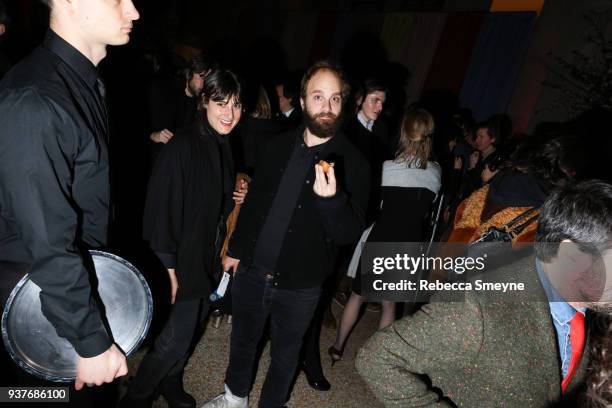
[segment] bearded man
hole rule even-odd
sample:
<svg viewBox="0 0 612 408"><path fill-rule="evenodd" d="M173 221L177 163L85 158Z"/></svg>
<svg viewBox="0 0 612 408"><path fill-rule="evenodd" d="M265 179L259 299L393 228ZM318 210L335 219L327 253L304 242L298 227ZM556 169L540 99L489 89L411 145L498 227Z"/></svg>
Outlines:
<svg viewBox="0 0 612 408"><path fill-rule="evenodd" d="M204 407L247 407L258 343L269 318L271 329L271 362L259 400L259 406L277 408L286 404L292 378L297 366L303 339L319 300L322 284L332 271L338 246L354 242L364 228L364 215L369 192L369 167L364 157L339 131L343 109L349 90L340 70L326 62L319 62L309 69L302 80L300 101L304 112L304 125L268 143L257 163L249 194L243 205L239 221L229 246L228 254L223 260L224 269L234 271L233 296L233 320L229 363L225 380L225 393L208 402ZM334 164L325 172L320 160Z"/></svg>

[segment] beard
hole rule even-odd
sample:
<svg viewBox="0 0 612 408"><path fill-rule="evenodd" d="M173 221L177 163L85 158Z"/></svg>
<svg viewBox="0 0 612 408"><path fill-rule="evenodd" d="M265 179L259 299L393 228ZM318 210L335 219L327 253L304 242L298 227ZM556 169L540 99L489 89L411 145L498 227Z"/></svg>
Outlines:
<svg viewBox="0 0 612 408"><path fill-rule="evenodd" d="M339 116L332 113L321 113L313 116L306 107L304 110L304 124L312 134L320 138L324 138L324 139L333 137L337 132L342 122L342 112Z"/></svg>

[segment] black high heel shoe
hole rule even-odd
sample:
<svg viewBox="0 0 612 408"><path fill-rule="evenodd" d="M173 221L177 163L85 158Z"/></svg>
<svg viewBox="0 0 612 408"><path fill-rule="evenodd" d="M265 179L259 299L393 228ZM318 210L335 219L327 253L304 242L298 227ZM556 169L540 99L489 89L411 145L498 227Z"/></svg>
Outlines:
<svg viewBox="0 0 612 408"><path fill-rule="evenodd" d="M306 377L308 384L314 389L318 391L326 391L330 390L331 386L329 382L325 377L320 364L317 369L312 369L305 364L307 363L302 363L302 370Z"/></svg>
<svg viewBox="0 0 612 408"><path fill-rule="evenodd" d="M330 346L328 350L328 355L330 356L331 362L331 364L332 368L334 364L339 361L342 360L343 355L343 351L337 349L333 346Z"/></svg>

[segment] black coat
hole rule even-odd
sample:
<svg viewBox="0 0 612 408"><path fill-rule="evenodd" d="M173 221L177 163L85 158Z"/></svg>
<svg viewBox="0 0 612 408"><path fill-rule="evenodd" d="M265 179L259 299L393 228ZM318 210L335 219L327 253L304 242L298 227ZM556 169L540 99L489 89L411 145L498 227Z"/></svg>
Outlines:
<svg viewBox="0 0 612 408"><path fill-rule="evenodd" d="M283 272L278 281L278 287L289 289L314 287L319 286L332 271L338 246L351 243L358 239L365 226L364 215L370 188L369 167L364 157L340 132L324 145L323 149L314 158L315 162L321 159L334 163L338 189L336 195L330 198L319 197L313 192L314 164L307 174L305 180L294 180L303 185L284 240L276 265L276 269ZM301 140L304 130L303 126L286 134L281 134L271 141L257 161L254 177L246 200L242 207L237 226L229 246L229 255L240 260L245 267L252 265L254 248L264 222L278 189L285 168L297 141Z"/></svg>
<svg viewBox="0 0 612 408"><path fill-rule="evenodd" d="M280 122L270 119L247 117L242 120L230 137L234 159L237 171L246 173L252 175L254 170L256 158L260 156L265 146L274 136L287 130Z"/></svg>
<svg viewBox="0 0 612 408"><path fill-rule="evenodd" d="M371 132L364 127L355 115L345 122L344 130L348 138L362 153L371 164L380 164L380 168L372 169L372 171L377 171L380 176L382 170L382 163L386 160L393 159L393 148L389 139L389 133L388 128L382 119L375 121ZM380 185L380 179L377 184Z"/></svg>
<svg viewBox="0 0 612 408"><path fill-rule="evenodd" d="M199 97L188 97L185 92L185 81L182 77L180 80L162 81L154 82L151 86L149 97L150 123L150 131L158 131L165 129L175 132L179 129L195 123Z"/></svg>
<svg viewBox="0 0 612 408"><path fill-rule="evenodd" d="M388 135L386 126L379 120L375 122L372 131L367 130L359 121L355 115L345 123L345 131L348 138L366 158L370 166L370 173L372 188L370 192L369 203L366 212L366 220L368 224L374 221L378 213L381 197L380 188L383 162L393 158L392 150L388 142Z"/></svg>
<svg viewBox="0 0 612 408"><path fill-rule="evenodd" d="M303 120L303 114L302 110L298 107L296 107L287 118L286 114L281 113L278 115L278 119L279 123L283 126L286 131L294 130L302 124Z"/></svg>
<svg viewBox="0 0 612 408"><path fill-rule="evenodd" d="M234 186L233 166L231 150L226 136L220 136L207 126L194 125L181 131L170 140L162 150L153 170L148 189L144 214L144 237L167 268L175 267L179 285L177 300L188 300L208 296L212 289L212 276L217 258L219 231L222 222L233 206L231 197Z"/></svg>
<svg viewBox="0 0 612 408"><path fill-rule="evenodd" d="M179 80L163 81L158 81L152 84L149 95L149 112L150 128L148 133L155 132L167 129L175 134L179 129L192 125L196 122L197 114L198 97L190 97L185 94L185 82L183 78ZM157 158L164 145L163 143L155 143L149 139L148 142L150 149L150 159L152 165Z"/></svg>
<svg viewBox="0 0 612 408"><path fill-rule="evenodd" d="M437 194L426 188L410 187L383 186L381 190L381 194L383 206L371 231L366 242L420 242L426 239L424 232L424 222L435 198Z"/></svg>

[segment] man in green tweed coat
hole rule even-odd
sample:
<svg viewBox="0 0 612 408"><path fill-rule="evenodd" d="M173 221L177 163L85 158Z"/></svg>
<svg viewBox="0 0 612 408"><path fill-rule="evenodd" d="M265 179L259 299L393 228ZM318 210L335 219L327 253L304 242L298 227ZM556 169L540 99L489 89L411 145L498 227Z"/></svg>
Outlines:
<svg viewBox="0 0 612 408"><path fill-rule="evenodd" d="M374 334L359 352L356 361L357 370L386 407L561 407L577 407L583 389L588 361L587 355L589 339L585 332L584 315L587 310L612 314L611 292L612 284L612 186L601 182L584 182L554 193L542 207L535 247L535 257L529 256L486 275L488 280L521 283L532 290L528 296L510 299L491 292L467 291L463 302L444 302L440 292L419 311ZM588 297L578 297L574 289L586 280L567 280L567 273L583 278L587 272L591 281L597 276L599 296L593 296L593 285L589 285Z"/></svg>

